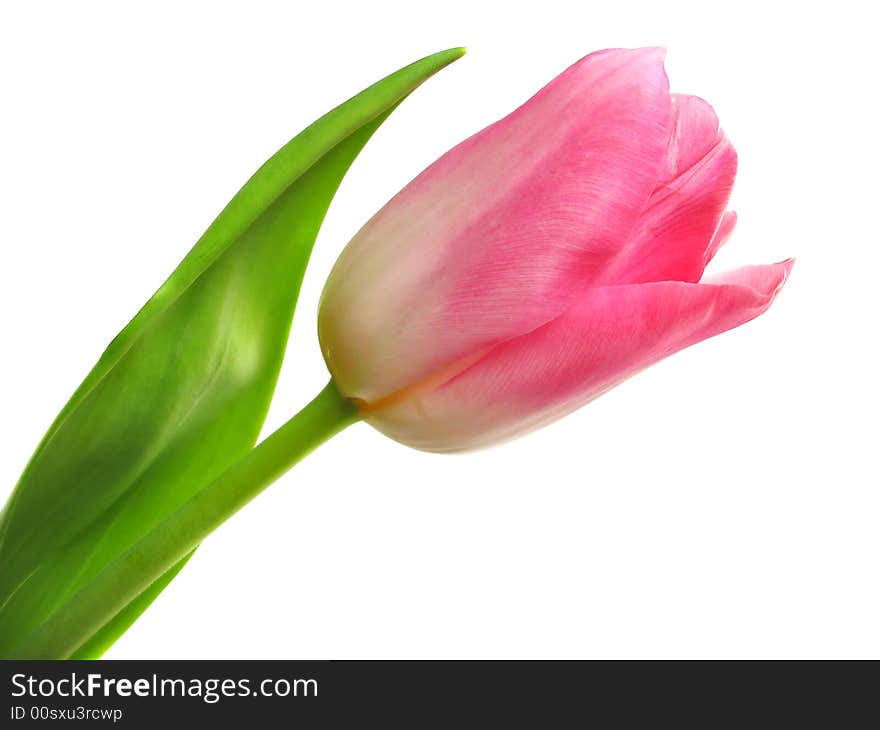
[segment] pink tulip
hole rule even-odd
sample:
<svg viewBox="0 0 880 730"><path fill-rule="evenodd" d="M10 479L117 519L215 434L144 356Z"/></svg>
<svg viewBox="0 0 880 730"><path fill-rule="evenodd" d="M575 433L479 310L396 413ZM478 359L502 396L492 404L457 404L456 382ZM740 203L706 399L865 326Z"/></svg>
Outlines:
<svg viewBox="0 0 880 730"><path fill-rule="evenodd" d="M578 408L648 366L685 347L749 321L769 308L794 262L748 267L706 278L703 269L734 228L735 214L725 211L738 161L711 107L698 97L670 94L661 49L597 51L573 65L513 113L456 146L413 180L363 227L340 256L325 286L319 316L319 334L325 359L340 392L357 403L365 419L390 437L426 451L455 451L488 445L539 427Z"/></svg>

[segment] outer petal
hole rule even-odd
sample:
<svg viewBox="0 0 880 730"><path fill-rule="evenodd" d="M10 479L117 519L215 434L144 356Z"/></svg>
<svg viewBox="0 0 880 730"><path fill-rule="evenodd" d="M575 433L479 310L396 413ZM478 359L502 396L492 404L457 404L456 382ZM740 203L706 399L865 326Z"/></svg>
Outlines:
<svg viewBox="0 0 880 730"><path fill-rule="evenodd" d="M663 282L592 289L562 316L531 333L499 345L473 366L442 384L416 392L367 414L367 420L387 435L409 445L432 451L452 451L481 447L516 436L568 414L648 366L685 347L749 321L769 308L794 263L790 260L778 264L743 268L719 277L710 283Z"/></svg>
<svg viewBox="0 0 880 730"><path fill-rule="evenodd" d="M695 96L673 95L673 129L670 137L664 172L632 237L601 279L606 284L675 280L693 282L700 280L705 264L705 254L725 210L734 182L737 165L736 152L719 128L717 116L709 104Z"/></svg>
<svg viewBox="0 0 880 730"><path fill-rule="evenodd" d="M603 51L589 56L567 70L516 111L451 150L408 185L359 232L340 257L326 285L319 317L319 333L327 364L344 394L368 400L383 397L433 374L447 364L539 326L565 310L583 288L592 282L629 236L657 180L669 135L670 102L661 49Z"/></svg>

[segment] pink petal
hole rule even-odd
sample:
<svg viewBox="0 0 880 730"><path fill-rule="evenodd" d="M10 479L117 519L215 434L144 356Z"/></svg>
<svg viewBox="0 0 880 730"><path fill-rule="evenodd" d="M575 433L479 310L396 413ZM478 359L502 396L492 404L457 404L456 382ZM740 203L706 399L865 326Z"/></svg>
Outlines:
<svg viewBox="0 0 880 730"><path fill-rule="evenodd" d="M648 366L688 346L742 324L766 311L785 281L794 261L789 260L774 265L746 267L715 278L711 283L664 282L596 288L588 291L574 306L558 318L535 331L495 347L478 362L446 381L411 393L367 415L369 422L391 437L418 448L434 451L453 451L484 446L516 436L568 414Z"/></svg>
<svg viewBox="0 0 880 730"><path fill-rule="evenodd" d="M705 253L724 213L734 182L737 165L736 152L719 128L717 117L709 104L695 96L673 95L673 129L669 142L664 172L630 241L602 277L602 283L608 284L674 280L694 282L700 279L705 263Z"/></svg>
<svg viewBox="0 0 880 730"><path fill-rule="evenodd" d="M670 102L661 49L603 51L589 56L568 69L512 114L455 147L415 179L366 224L342 254L326 285L319 321L319 333L328 365L344 394L373 401L443 369L446 364L539 326L560 314L599 273L628 238L657 181L669 135Z"/></svg>
<svg viewBox="0 0 880 730"><path fill-rule="evenodd" d="M734 230L737 220L737 214L733 211L727 211L722 218L704 256L704 268L714 257L720 248L728 241Z"/></svg>

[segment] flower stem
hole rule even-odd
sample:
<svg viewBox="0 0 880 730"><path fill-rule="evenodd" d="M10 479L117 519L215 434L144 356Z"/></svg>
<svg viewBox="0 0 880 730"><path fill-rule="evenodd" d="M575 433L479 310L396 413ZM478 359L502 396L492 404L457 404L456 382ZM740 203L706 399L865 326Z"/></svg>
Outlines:
<svg viewBox="0 0 880 730"><path fill-rule="evenodd" d="M17 643L10 658L56 659L69 657L107 622L243 506L317 447L359 419L358 414L351 402L341 396L332 381L300 412L152 529L66 600L45 622Z"/></svg>

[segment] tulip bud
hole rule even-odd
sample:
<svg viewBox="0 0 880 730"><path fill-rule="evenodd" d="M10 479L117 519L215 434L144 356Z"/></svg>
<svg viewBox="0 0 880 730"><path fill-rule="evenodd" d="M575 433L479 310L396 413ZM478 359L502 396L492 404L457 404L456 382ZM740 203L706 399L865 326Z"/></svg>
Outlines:
<svg viewBox="0 0 880 730"><path fill-rule="evenodd" d="M319 335L325 360L340 392L357 403L364 419L397 441L429 451L456 451L484 446L521 434L571 412L646 367L683 348L748 321L767 309L784 282L793 261L746 268L704 279L704 268L734 227L735 216L725 210L736 172L736 152L719 128L714 110L700 98L669 94L662 49L604 50L586 57L561 74L516 111L453 148L403 189L358 232L339 258L327 282L319 311Z"/></svg>

